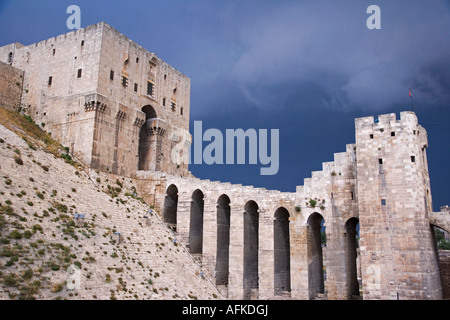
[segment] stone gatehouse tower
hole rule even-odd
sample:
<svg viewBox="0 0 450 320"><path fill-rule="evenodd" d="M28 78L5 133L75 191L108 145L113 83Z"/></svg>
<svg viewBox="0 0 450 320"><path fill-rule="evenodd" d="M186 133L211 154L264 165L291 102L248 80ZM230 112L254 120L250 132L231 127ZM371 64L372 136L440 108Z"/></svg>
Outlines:
<svg viewBox="0 0 450 320"><path fill-rule="evenodd" d="M173 155L184 156L180 151L189 143L190 79L106 24L99 24L27 46L16 43L0 47L0 60L18 69L23 76L21 108L70 150L75 156L93 169L136 179L140 193L174 231L176 239L201 263L206 275L212 279L225 297L236 299L264 299L278 297L300 299L442 299L442 288L438 256L432 225L450 232L450 216L447 211L433 212L426 152L428 145L426 132L413 112L355 119L355 143L347 145L344 152L334 154L334 161L323 163L322 171L316 171L291 193L215 181L197 179L190 174L186 163L174 161Z"/></svg>
<svg viewBox="0 0 450 320"><path fill-rule="evenodd" d="M187 164L175 164L169 160L172 150L180 136L189 136L190 86L190 79L104 22L27 46L15 43L0 48L0 60L25 72L22 97L22 108L39 124L45 124L45 128L64 145L70 148L70 152L92 168L125 176L132 176L138 170L162 171L170 173L183 175L187 174Z"/></svg>

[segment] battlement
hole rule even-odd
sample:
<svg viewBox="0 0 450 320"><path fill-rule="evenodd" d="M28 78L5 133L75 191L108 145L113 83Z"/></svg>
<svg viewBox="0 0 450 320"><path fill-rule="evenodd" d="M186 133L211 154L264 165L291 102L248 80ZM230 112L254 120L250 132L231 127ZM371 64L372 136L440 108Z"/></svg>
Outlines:
<svg viewBox="0 0 450 320"><path fill-rule="evenodd" d="M400 120L398 120L395 113L392 113L380 115L376 118L374 116L370 116L358 118L355 119L355 127L356 131L371 128L391 127L398 126L405 126L412 127L418 125L418 120L414 112L410 111L404 111L400 113Z"/></svg>

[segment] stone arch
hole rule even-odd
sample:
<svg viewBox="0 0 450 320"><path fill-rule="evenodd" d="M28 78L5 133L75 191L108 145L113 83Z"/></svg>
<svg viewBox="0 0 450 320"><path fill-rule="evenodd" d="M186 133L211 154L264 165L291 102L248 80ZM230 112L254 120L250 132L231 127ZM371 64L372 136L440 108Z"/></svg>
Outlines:
<svg viewBox="0 0 450 320"><path fill-rule="evenodd" d="M146 121L150 119L157 118L157 115L155 109L150 105L146 105L140 110L146 114Z"/></svg>
<svg viewBox="0 0 450 320"><path fill-rule="evenodd" d="M320 294L325 294L323 264L323 258L321 236L321 228L323 227L324 219L322 215L314 211L309 217L307 221L307 246L308 268L308 282L309 298L312 299L316 298Z"/></svg>
<svg viewBox="0 0 450 320"><path fill-rule="evenodd" d="M282 206L275 211L274 218L274 223L273 227L274 231L274 294L279 295L284 292L288 292L291 290L290 281L290 244L289 221L289 211Z"/></svg>
<svg viewBox="0 0 450 320"><path fill-rule="evenodd" d="M203 244L203 226L204 204L204 194L200 189L196 189L192 194L191 200L190 213L189 243L189 252L192 254L202 254Z"/></svg>
<svg viewBox="0 0 450 320"><path fill-rule="evenodd" d="M360 295L358 278L357 257L358 239L357 241L359 219L353 217L349 218L345 224L345 242L346 264L346 279L347 299L351 299L358 298Z"/></svg>
<svg viewBox="0 0 450 320"><path fill-rule="evenodd" d="M163 213L163 218L164 222L168 224L176 231L177 217L178 194L178 189L175 184L171 184L167 189L166 191L166 195L164 200Z"/></svg>
<svg viewBox="0 0 450 320"><path fill-rule="evenodd" d="M442 211L440 212L430 212L429 215L429 219L430 225L432 225L441 229L449 233L450 233L450 214L446 211Z"/></svg>
<svg viewBox="0 0 450 320"><path fill-rule="evenodd" d="M256 202L251 200L244 205L244 258L243 279L244 299L257 299L259 286L259 278L258 274L259 270L258 266L259 250L259 208Z"/></svg>
<svg viewBox="0 0 450 320"><path fill-rule="evenodd" d="M217 244L216 267L216 285L228 285L229 273L229 257L230 235L230 198L226 194L222 194L218 199L217 204Z"/></svg>
<svg viewBox="0 0 450 320"><path fill-rule="evenodd" d="M145 123L143 125L140 130L139 137L139 145L138 149L139 159L139 170L151 170L153 166L151 163L155 161L156 155L155 144L155 136L152 131L149 127L149 123L151 119L158 118L155 109L150 105L146 105L140 110L145 113L146 117Z"/></svg>

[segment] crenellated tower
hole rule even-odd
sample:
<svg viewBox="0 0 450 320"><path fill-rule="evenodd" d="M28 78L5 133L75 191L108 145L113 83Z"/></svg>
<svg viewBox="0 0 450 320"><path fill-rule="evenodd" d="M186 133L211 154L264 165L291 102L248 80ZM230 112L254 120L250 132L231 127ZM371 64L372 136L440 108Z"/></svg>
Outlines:
<svg viewBox="0 0 450 320"><path fill-rule="evenodd" d="M394 113L382 115L375 119L371 116L355 119L357 179L357 192L360 228L360 245L362 272L363 293L364 299L441 299L440 277L433 231L430 225L429 214L432 210L429 176L426 156L427 140L426 130L418 124L417 116L412 112L401 112L399 120Z"/></svg>

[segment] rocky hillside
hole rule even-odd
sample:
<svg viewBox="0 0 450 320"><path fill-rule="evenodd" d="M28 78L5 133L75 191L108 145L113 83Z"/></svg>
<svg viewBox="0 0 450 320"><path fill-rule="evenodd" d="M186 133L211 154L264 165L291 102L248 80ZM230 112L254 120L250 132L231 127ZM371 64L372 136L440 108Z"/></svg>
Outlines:
<svg viewBox="0 0 450 320"><path fill-rule="evenodd" d="M66 150L32 122L30 118L1 110L0 123L0 299L218 299L222 298L210 279L206 278L185 248L177 241L176 236L140 198L136 192L134 180L92 171L78 164L68 155Z"/></svg>

